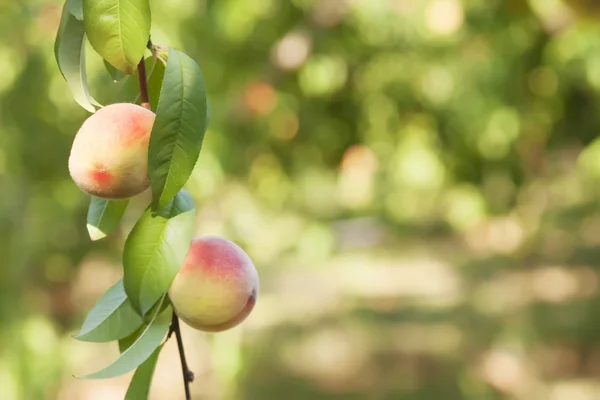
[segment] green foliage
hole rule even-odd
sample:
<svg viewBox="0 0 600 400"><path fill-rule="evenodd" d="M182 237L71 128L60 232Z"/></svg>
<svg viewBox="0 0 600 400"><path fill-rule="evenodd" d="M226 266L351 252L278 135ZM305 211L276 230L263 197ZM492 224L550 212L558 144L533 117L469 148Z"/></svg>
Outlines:
<svg viewBox="0 0 600 400"><path fill-rule="evenodd" d="M124 286L128 297L136 310L143 316L168 289L173 279L179 270L188 251L194 231L195 215L194 201L186 190L181 190L170 203L155 215L149 206L133 228L126 241L123 256L124 278Z"/></svg>
<svg viewBox="0 0 600 400"><path fill-rule="evenodd" d="M163 81L165 73L165 64L161 61L153 57L153 62L149 69L147 68L149 72L148 79L148 90L149 98L151 106L151 110L156 113L158 106L160 98L161 89L163 85Z"/></svg>
<svg viewBox="0 0 600 400"><path fill-rule="evenodd" d="M162 209L187 182L198 159L207 125L207 105L204 81L201 71L195 61L183 53L171 48L169 52L167 64L156 114L156 119L151 135L149 147L149 167L153 198L152 205L153 210Z"/></svg>
<svg viewBox="0 0 600 400"><path fill-rule="evenodd" d="M77 11L76 5L82 0L70 0L64 5L60 24L55 43L54 52L60 71L67 82L74 98L82 107L88 111L93 112L98 104L90 94L88 87L86 73L85 46L85 34L83 22L73 14L73 10Z"/></svg>
<svg viewBox="0 0 600 400"><path fill-rule="evenodd" d="M169 328L173 309L169 306L161 312L160 307L156 308L155 312L150 322L144 325L133 334L126 339L127 345L118 358L110 365L94 373L82 377L92 379L105 379L115 377L126 373L136 368L153 355L167 332ZM161 302L166 301L166 295L163 295Z"/></svg>
<svg viewBox="0 0 600 400"><path fill-rule="evenodd" d="M86 316L80 331L74 338L82 341L97 342L108 342L123 339L138 329L142 324L142 320L132 307L125 292L122 279L121 279L107 290L103 297L99 300Z"/></svg>
<svg viewBox="0 0 600 400"><path fill-rule="evenodd" d="M73 16L75 16L78 20L83 21L83 0L66 0L65 5L65 6Z"/></svg>
<svg viewBox="0 0 600 400"><path fill-rule="evenodd" d="M201 230L222 230L244 244L274 282L319 282L319 290L294 290L290 295L273 283L264 290L277 304L262 303L269 322L260 324L251 336L215 337L215 374L225 378L222 387L239 391L232 399L399 399L510 399L521 395L495 379L498 360L524 372L517 378L539 398L585 393L597 397L598 388L585 371L597 369L594 355L599 345L600 296L585 297L598 280L598 180L595 139L600 131L600 97L599 25L565 18L564 1L377 1L337 2L305 0L228 0L216 1L152 2L152 36L190 54L201 66L211 98L211 127L187 187L197 201L198 213L212 218ZM6 2L1 14L2 51L0 163L0 253L6 258L0 272L0 399L68 399L73 355L82 344L64 338L81 318L82 307L99 295L73 278L110 275L110 282L98 278L93 289L112 285L122 250L120 237L90 244L84 221L89 199L73 189L63 164L70 140L87 113L72 100L47 51L51 45L57 1ZM88 76L91 92L103 105L113 102L125 80L132 84L130 102L140 102L137 77L129 75L116 84L88 51ZM308 357L330 343L344 362ZM132 219L148 205L140 197L131 202ZM502 246L522 239L525 244L513 251ZM568 297L569 290L579 290L577 297ZM536 280L549 265L548 275ZM83 301L65 302L67 296Z"/></svg>
<svg viewBox="0 0 600 400"><path fill-rule="evenodd" d="M149 398L150 388L152 379L156 365L162 347L162 346L157 347L150 357L137 368L125 396L125 400L137 400Z"/></svg>
<svg viewBox="0 0 600 400"><path fill-rule="evenodd" d="M152 203L136 222L126 240L123 255L124 276L101 297L87 315L75 339L92 342L118 341L121 354L112 364L83 378L98 379L115 377L137 368L125 399L147 399L153 374L162 347L161 342L167 332L174 312L167 297L167 292L188 251L194 231L195 205L191 196L184 188L198 159L207 123L207 103L203 77L198 65L184 53L170 48L167 55L161 47L149 47L154 56L143 59L146 48L150 43L150 6L148 0L82 0L66 0L55 45L56 61L77 102L91 113L98 104L89 94L86 77L85 37L101 58L105 68L115 85L110 85L114 92L111 97L120 102L140 102L143 93L149 98L150 109L157 114L149 145L149 173L152 184ZM106 200L91 196L87 215L87 229L92 242L104 238L118 228L130 200ZM134 76L141 61L146 73L146 82L139 82L144 75Z"/></svg>
<svg viewBox="0 0 600 400"><path fill-rule="evenodd" d="M127 75L122 79L120 79L114 86L113 94L110 97L113 102L128 102L139 103L140 98L138 77L136 76ZM162 76L164 73L164 67L156 67L159 62L155 57L147 57L145 60L145 65L148 83L148 89L150 93L155 93L160 91L160 87L162 83ZM158 101L158 95L150 96L151 104L155 107ZM158 73L158 77L154 75ZM158 88L154 87L158 84Z"/></svg>
<svg viewBox="0 0 600 400"><path fill-rule="evenodd" d="M83 0L83 11L85 30L91 44L98 54L117 69L133 76L137 65L144 55L150 32L150 6L148 0Z"/></svg>
<svg viewBox="0 0 600 400"><path fill-rule="evenodd" d="M107 61L103 59L104 66L114 82L117 82L126 77L127 75L123 72L117 69L113 66Z"/></svg>
<svg viewBox="0 0 600 400"><path fill-rule="evenodd" d="M102 239L114 231L118 226L129 203L129 199L119 200L107 200L91 196L90 204L88 209L87 220L87 228L90 238L94 241Z"/></svg>

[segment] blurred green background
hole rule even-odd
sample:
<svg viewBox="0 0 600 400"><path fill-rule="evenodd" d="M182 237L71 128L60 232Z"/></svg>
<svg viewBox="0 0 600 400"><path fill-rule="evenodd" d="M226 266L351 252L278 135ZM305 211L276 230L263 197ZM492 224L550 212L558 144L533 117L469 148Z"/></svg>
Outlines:
<svg viewBox="0 0 600 400"><path fill-rule="evenodd" d="M562 0L153 0L153 42L182 49L199 62L207 82L212 118L200 159L188 186L197 201L197 234L223 235L239 243L254 260L261 276L261 293L255 311L244 324L223 334L209 335L184 328L188 359L195 374L194 399L247 400L363 399L368 400L592 400L600 398L600 301L599 296L600 228L600 40L600 9L593 0L578 0L579 17ZM67 160L73 136L88 114L73 101L52 54L62 4L57 0L0 1L0 400L101 400L122 398L132 374L109 380L91 381L72 378L108 364L118 353L116 344L80 343L71 338L94 302L121 276L120 256L124 238L147 202L142 195L128 211L119 234L92 244L84 227L88 200L69 179ZM171 340L161 355L152 389L152 399L183 399L183 388L175 345ZM113 101L117 92L97 55L88 52L91 93L104 104Z"/></svg>

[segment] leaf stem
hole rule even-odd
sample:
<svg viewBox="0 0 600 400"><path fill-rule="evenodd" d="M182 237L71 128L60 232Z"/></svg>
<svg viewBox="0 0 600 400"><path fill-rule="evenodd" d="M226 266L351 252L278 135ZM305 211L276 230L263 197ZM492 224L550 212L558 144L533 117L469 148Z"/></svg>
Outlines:
<svg viewBox="0 0 600 400"><path fill-rule="evenodd" d="M160 61L166 66L166 60L164 56L158 51L163 50L161 51L168 50L164 47L159 45L154 45L150 39L149 39L147 44L147 48L150 50L154 57Z"/></svg>
<svg viewBox="0 0 600 400"><path fill-rule="evenodd" d="M180 327L179 319L174 310L172 317L171 327L169 333L169 337L171 333L175 333L176 338L180 357L183 375L186 398L186 400L191 400L191 397L189 384L194 381L194 376L193 372L189 370L186 360L184 350Z"/></svg>
<svg viewBox="0 0 600 400"><path fill-rule="evenodd" d="M141 60L137 66L139 82L140 92L141 106L149 110L151 109L149 98L147 82L146 73L145 62L143 56Z"/></svg>

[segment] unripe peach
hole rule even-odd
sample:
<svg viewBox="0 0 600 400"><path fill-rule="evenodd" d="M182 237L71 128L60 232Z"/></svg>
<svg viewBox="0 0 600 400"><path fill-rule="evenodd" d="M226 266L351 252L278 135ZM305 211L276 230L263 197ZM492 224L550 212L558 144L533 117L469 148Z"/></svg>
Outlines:
<svg viewBox="0 0 600 400"><path fill-rule="evenodd" d="M118 199L132 197L144 191L149 187L148 165L148 146L150 135L155 118L155 114L151 111L132 103L118 103L109 105L100 109L85 121L75 136L69 159L69 169L71 176L79 188L88 194L107 199Z"/></svg>
<svg viewBox="0 0 600 400"><path fill-rule="evenodd" d="M258 296L259 286L258 274L250 258L238 245L226 239L212 236L205 236L193 238L189 251L181 268L175 278L169 291L169 296L177 314L187 324L196 329L208 332L218 332L234 327L243 321L253 309Z"/></svg>

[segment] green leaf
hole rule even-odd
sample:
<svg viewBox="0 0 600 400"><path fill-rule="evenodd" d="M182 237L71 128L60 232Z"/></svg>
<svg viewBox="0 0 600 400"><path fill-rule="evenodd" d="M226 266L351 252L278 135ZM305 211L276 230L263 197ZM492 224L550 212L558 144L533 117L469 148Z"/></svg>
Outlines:
<svg viewBox="0 0 600 400"><path fill-rule="evenodd" d="M161 312L168 307L172 305L170 299L167 294L166 298L163 302L162 297L151 307L149 311L145 313L142 317L142 319L144 323L148 323L157 310L158 310L159 314Z"/></svg>
<svg viewBox="0 0 600 400"><path fill-rule="evenodd" d="M189 249L194 231L195 211L193 199L187 191L181 190L170 203L155 215L148 207L133 228L126 241L123 255L124 277L124 286L127 294L134 307L141 315L145 314L168 289L180 268Z"/></svg>
<svg viewBox="0 0 600 400"><path fill-rule="evenodd" d="M156 113L160 97L160 93L162 85L164 79L165 69L165 65L159 60L154 59L155 61L148 75L148 88L149 98L151 105L151 110Z"/></svg>
<svg viewBox="0 0 600 400"><path fill-rule="evenodd" d="M150 32L150 8L148 0L83 0L83 13L86 33L92 46L98 54L117 69L131 75L135 75L135 68L144 55Z"/></svg>
<svg viewBox="0 0 600 400"><path fill-rule="evenodd" d="M85 38L84 23L78 19L70 10L77 12L76 5L77 1L69 1L64 5L60 24L55 42L54 51L58 66L76 102L82 107L88 111L93 113L97 109L93 106L100 106L96 100L89 93L87 83L85 53Z"/></svg>
<svg viewBox="0 0 600 400"><path fill-rule="evenodd" d="M82 341L95 342L108 342L121 339L129 335L141 326L143 322L139 315L135 312L127 298L121 279L108 290L87 315L80 331L74 338Z"/></svg>
<svg viewBox="0 0 600 400"><path fill-rule="evenodd" d="M66 2L66 6L69 11L77 20L82 21L83 21L83 16L82 1L84 0L67 0Z"/></svg>
<svg viewBox="0 0 600 400"><path fill-rule="evenodd" d="M154 125L150 136L148 159L152 193L152 210L158 210L163 208L187 182L198 159L207 125L207 104L204 80L199 67L190 57L181 52L170 48Z"/></svg>
<svg viewBox="0 0 600 400"><path fill-rule="evenodd" d="M124 400L144 400L148 399L152 380L158 357L163 345L162 345L157 348L147 360L138 367L131 381Z"/></svg>
<svg viewBox="0 0 600 400"><path fill-rule="evenodd" d="M92 196L88 210L87 219L87 228L90 238L94 241L102 239L115 230L119 224L123 216L129 202L129 199L119 200L107 200Z"/></svg>
<svg viewBox="0 0 600 400"><path fill-rule="evenodd" d="M116 84L116 95L113 102L120 102L139 103L139 86L138 77L136 76L127 75ZM156 61L154 57L148 57L145 59L145 63L147 74L152 74L154 67Z"/></svg>
<svg viewBox="0 0 600 400"><path fill-rule="evenodd" d="M131 345L127 347L113 363L100 371L84 376L81 378L96 379L105 379L118 376L128 372L136 368L149 358L161 344L162 340L168 331L172 314L172 309L170 306L159 314L160 306L156 311L150 323L144 326ZM165 300L166 296L165 294L161 301Z"/></svg>
<svg viewBox="0 0 600 400"><path fill-rule="evenodd" d="M136 342L136 341L146 329L148 324L154 316L154 313L149 320L145 322L137 329L129 335L123 338L118 340L118 344L120 353L122 353L129 348L132 344Z"/></svg>
<svg viewBox="0 0 600 400"><path fill-rule="evenodd" d="M152 111L156 112L156 110L160 94L160 89L162 84L165 68L163 63L154 57L147 57L145 61L149 95ZM115 98L115 102L124 102L139 103L140 99L138 77L128 76L118 82L117 94Z"/></svg>
<svg viewBox="0 0 600 400"><path fill-rule="evenodd" d="M103 60L104 65L106 70L109 74L115 83L121 80L127 76L127 75L123 73L124 72L118 70L105 60Z"/></svg>
<svg viewBox="0 0 600 400"><path fill-rule="evenodd" d="M148 89L152 112L156 112L158 101L160 96L160 92L165 70L165 65L154 57L149 57L145 59L145 63ZM119 82L117 93L116 102L130 102L139 104L140 100L139 86L138 77L130 76L128 75Z"/></svg>
<svg viewBox="0 0 600 400"><path fill-rule="evenodd" d="M118 103L137 103L137 99L139 98L139 88L137 80L137 77L133 77L128 75L116 83L114 92L115 94L111 102Z"/></svg>

